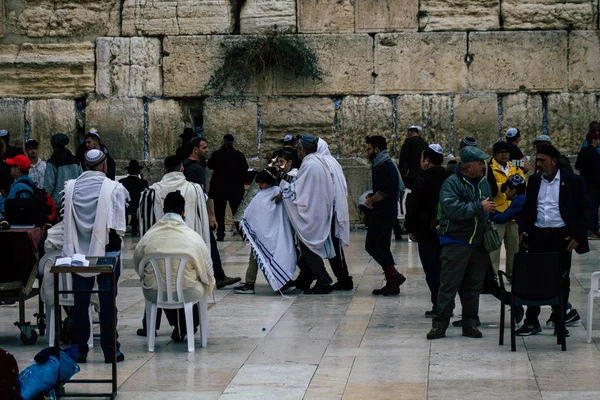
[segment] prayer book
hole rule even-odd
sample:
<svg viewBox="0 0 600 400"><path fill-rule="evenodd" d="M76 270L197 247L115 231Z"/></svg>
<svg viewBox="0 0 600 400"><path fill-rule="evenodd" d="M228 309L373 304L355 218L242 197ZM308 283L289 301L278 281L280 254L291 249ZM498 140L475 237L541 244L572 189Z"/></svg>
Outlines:
<svg viewBox="0 0 600 400"><path fill-rule="evenodd" d="M89 262L90 261L86 260L85 255L79 254L74 254L73 257L68 257L58 258L55 263L55 266L89 266Z"/></svg>

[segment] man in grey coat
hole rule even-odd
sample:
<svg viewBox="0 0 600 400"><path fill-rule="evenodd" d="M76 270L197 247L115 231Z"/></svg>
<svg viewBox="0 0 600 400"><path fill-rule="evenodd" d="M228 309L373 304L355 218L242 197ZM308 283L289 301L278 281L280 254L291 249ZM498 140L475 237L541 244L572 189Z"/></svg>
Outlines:
<svg viewBox="0 0 600 400"><path fill-rule="evenodd" d="M456 293L460 290L463 319L463 336L474 338L481 338L483 334L476 328L480 295L490 255L483 247L483 220L487 218L488 213L495 210L495 204L491 199L491 189L485 177L485 160L490 157L477 147L470 146L461 149L460 156L461 160L457 173L449 177L442 186L440 193L441 220L438 230L442 247L440 284L435 316L432 323L432 328L427 335L428 340L444 338L455 304Z"/></svg>

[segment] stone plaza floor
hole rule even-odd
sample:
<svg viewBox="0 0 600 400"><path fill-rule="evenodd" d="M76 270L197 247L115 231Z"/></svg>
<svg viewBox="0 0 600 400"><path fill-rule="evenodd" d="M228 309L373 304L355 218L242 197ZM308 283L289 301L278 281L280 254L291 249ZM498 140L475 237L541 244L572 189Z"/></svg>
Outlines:
<svg viewBox="0 0 600 400"><path fill-rule="evenodd" d="M459 399L595 400L600 398L600 300L594 306L595 327L592 344L586 344L585 318L591 271L599 270L600 241L591 241L592 252L581 256L574 253L573 260L570 301L579 312L583 323L569 329L571 337L567 339L567 352L561 352L551 329L544 326L551 310L544 306L540 318L544 332L535 336L517 339L517 352L510 352L510 336L507 328L504 347L498 345L499 302L490 295L482 295L480 305L483 339L470 339L461 336L461 329L449 327L446 338L433 341L425 340L432 322L423 315L430 308L429 295L415 244L404 241L392 242L392 248L398 267L408 278L399 297L374 297L370 291L384 282L381 269L364 250L365 232L351 232L351 247L345 249L356 290L326 295L280 295L272 292L261 275L258 280L256 295L235 294L231 289L215 291L215 298L208 315L208 348L200 348L196 339L196 353L187 353L187 343L173 343L170 339L171 329L164 318L153 354L147 351L146 340L135 333L141 325L144 303L139 280L130 263L135 242L128 236L125 241L124 264L118 295L120 344L126 360L118 365L118 399L136 400L169 399L278 399L343 399L444 400ZM31 364L34 355L48 344L46 337L40 337L36 345L26 346L19 341L19 331L12 325L18 316L18 308L2 306L0 310L0 347L14 354L21 370ZM244 276L250 248L238 237L218 244L225 270L229 276ZM95 346L76 378L110 376L110 364L105 364L97 338ZM100 385L66 385L69 391L108 390ZM27 302L28 320L38 305L33 299ZM460 316L460 303L457 298L456 318Z"/></svg>

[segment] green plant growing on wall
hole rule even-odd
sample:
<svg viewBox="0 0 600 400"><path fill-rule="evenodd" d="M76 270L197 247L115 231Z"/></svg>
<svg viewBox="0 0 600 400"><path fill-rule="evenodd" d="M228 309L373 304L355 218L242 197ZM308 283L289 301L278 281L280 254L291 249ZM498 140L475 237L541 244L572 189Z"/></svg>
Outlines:
<svg viewBox="0 0 600 400"><path fill-rule="evenodd" d="M242 96L247 92L248 86L252 77L262 76L269 72L320 82L323 74L316 52L304 38L287 32L279 33L274 30L263 35L249 36L242 39L221 43L224 53L222 65L215 71L204 88L203 93L210 91L217 95L226 93L234 96ZM229 94L229 88L233 92Z"/></svg>

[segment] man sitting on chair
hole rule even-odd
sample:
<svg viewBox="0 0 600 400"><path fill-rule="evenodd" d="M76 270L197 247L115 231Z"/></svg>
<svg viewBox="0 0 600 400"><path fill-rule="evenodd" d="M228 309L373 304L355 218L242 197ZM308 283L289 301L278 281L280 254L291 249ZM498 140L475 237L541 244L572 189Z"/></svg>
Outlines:
<svg viewBox="0 0 600 400"><path fill-rule="evenodd" d="M149 229L136 246L133 258L133 264L139 275L138 266L142 259L148 255L165 256L172 254L184 254L190 257L193 262L186 264L182 283L185 302L197 301L207 293L211 295L215 285L215 281L210 254L203 238L193 230L188 227L184 221L185 209L185 200L179 191L168 193L165 198L163 209L165 215ZM187 335L184 309L163 309L170 324L174 329L171 338L176 342L182 342ZM157 302L157 283L152 265L148 262L141 277L144 296L150 301ZM159 260L157 264L164 282L166 282L164 261ZM199 326L197 303L194 307L194 330ZM173 282L176 282L178 270L173 267L172 274ZM168 288L163 287L163 292ZM177 261L174 265L178 265Z"/></svg>

